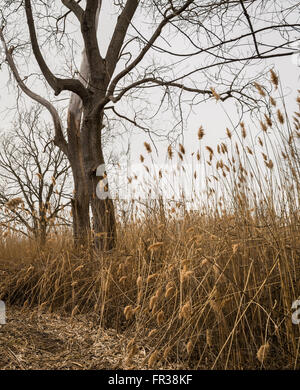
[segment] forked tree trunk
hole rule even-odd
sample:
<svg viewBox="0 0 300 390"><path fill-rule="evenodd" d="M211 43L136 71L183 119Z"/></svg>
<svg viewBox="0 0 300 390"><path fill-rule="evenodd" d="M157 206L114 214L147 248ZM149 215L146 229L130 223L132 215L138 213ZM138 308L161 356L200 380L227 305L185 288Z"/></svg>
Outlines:
<svg viewBox="0 0 300 390"><path fill-rule="evenodd" d="M69 159L71 164L74 181L75 190L72 205L74 240L76 246L87 246L92 238L96 249L109 250L115 246L116 234L116 226L114 206L111 198L101 199L97 196L97 187L101 178L97 174L97 168L104 165L104 160L101 141L102 119L102 115L91 116L92 108L92 104L83 108L83 118L81 124L80 115L76 116L73 109L69 111L68 124L69 146L70 152ZM93 235L91 234L90 215L90 205L93 218Z"/></svg>
<svg viewBox="0 0 300 390"><path fill-rule="evenodd" d="M60 116L52 103L30 90L19 75L12 56L13 47L8 48L0 28L0 38L4 45L6 58L17 82L24 93L47 108L52 117L55 130L54 142L63 152L68 157L73 173L75 188L75 195L72 203L74 223L74 236L76 241L86 245L90 230L89 205L92 208L97 247L109 249L114 246L116 232L115 217L112 199L97 199L96 191L99 180L95 174L98 166L104 163L101 144L101 132L104 107L109 101L107 94L113 95L117 82L108 90L113 75L122 52L128 27L139 4L138 0L127 1L119 17L109 44L106 57L102 59L97 40L97 31L102 0L87 0L84 10L76 1L61 1L72 12L73 12L79 21L85 48L83 52L81 65L78 79L58 78L51 71L47 64L39 47L31 4L31 0L25 0L25 9L32 50L45 79L54 91L57 97L63 90L72 92L68 113L67 142L63 129ZM146 50L143 55L137 58L134 68L151 46L149 42L149 47L145 46Z"/></svg>
<svg viewBox="0 0 300 390"><path fill-rule="evenodd" d="M71 163L73 172L75 192L72 202L73 226L73 233L75 245L82 245L86 246L91 238L90 213L90 205L93 192L93 185L91 182L90 173L81 165L89 165L83 161L83 152L86 147L86 143L90 141L86 137L88 134L88 128L83 136L82 123L83 104L81 98L72 92L69 106L68 127L68 134L69 146L71 154L76 156L75 160ZM81 63L78 78L86 88L88 87L90 78L90 71L85 48L83 49ZM99 15L102 1L98 0L98 5L95 17L95 24L97 29L99 21ZM92 210L96 209L92 204ZM83 175L83 168L85 172Z"/></svg>

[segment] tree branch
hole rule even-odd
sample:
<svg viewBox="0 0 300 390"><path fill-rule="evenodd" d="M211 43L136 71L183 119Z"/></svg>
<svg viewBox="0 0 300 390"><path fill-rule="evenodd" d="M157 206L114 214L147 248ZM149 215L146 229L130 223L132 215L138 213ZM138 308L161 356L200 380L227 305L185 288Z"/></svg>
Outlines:
<svg viewBox="0 0 300 390"><path fill-rule="evenodd" d="M77 2L76 2L73 0L61 0L64 5L71 11L72 11L80 22L84 12L83 10L79 5L79 4L81 0L80 0Z"/></svg>
<svg viewBox="0 0 300 390"><path fill-rule="evenodd" d="M256 52L258 57L260 57L260 54L256 37L252 23L250 17L246 8L244 4L243 0L240 0L241 5L243 9L244 14L248 22L251 32L253 39Z"/></svg>
<svg viewBox="0 0 300 390"><path fill-rule="evenodd" d="M55 131L55 135L54 142L56 146L58 146L68 157L68 145L64 137L62 127L61 121L57 111L53 105L48 101L39 95L35 93L29 89L21 78L19 74L13 59L12 52L14 50L8 48L5 41L2 29L0 29L0 37L5 50L6 55L6 59L16 81L19 86L24 93L32 99L45 107L50 113L52 117L54 125Z"/></svg>
<svg viewBox="0 0 300 390"><path fill-rule="evenodd" d="M192 92L200 94L207 94L212 95L212 91L210 90L205 90L196 88L188 87L183 84L178 83L170 81L168 82L169 81L160 80L152 77L150 78L145 78L143 79L133 83L126 87L115 97L109 97L109 100L113 102L114 103L118 102L128 91L139 86L143 84L149 83L153 83L157 85L164 86L175 87L188 92Z"/></svg>
<svg viewBox="0 0 300 390"><path fill-rule="evenodd" d="M169 15L164 17L150 39L133 62L130 64L113 79L109 87L108 94L112 95L118 82L134 68L140 63L146 54L151 48L154 43L160 35L164 27L175 17L179 15L187 9L189 5L195 1L193 0L188 0L184 5Z"/></svg>
<svg viewBox="0 0 300 390"><path fill-rule="evenodd" d="M102 0L87 0L87 5L81 20L81 30L85 45L85 52L88 62L90 73L90 79L92 86L97 87L100 83L104 81L105 76L106 72L105 65L100 53L97 37L97 28L99 15L102 3Z"/></svg>
<svg viewBox="0 0 300 390"><path fill-rule="evenodd" d="M107 69L111 78L118 62L120 52L129 26L131 21L138 6L140 0L127 0L126 4L122 12L118 18L117 24L116 24L113 35L110 42L107 52L106 60L107 64Z"/></svg>
<svg viewBox="0 0 300 390"><path fill-rule="evenodd" d="M61 79L56 77L51 71L45 61L40 50L35 29L34 21L32 11L31 4L31 0L25 0L25 7L27 22L29 30L31 43L34 55L43 74L49 85L51 86L55 93L55 96L59 95L61 91L66 90L72 91L80 96L84 101L87 97L87 91L79 80L73 79Z"/></svg>

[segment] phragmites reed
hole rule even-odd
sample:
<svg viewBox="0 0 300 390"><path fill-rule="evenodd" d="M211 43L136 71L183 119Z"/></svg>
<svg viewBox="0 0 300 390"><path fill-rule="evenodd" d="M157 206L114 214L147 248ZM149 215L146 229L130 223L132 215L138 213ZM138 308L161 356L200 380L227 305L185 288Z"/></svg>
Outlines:
<svg viewBox="0 0 300 390"><path fill-rule="evenodd" d="M260 124L262 131L267 132L267 128L266 124L262 121L260 121Z"/></svg>
<svg viewBox="0 0 300 390"><path fill-rule="evenodd" d="M152 149L149 143L145 142L144 141L144 145L147 152L150 153L152 152Z"/></svg>
<svg viewBox="0 0 300 390"><path fill-rule="evenodd" d="M193 271L189 270L191 271L187 271L186 269L183 269L180 276L181 283L183 283L188 280L189 280L189 278L193 275Z"/></svg>
<svg viewBox="0 0 300 390"><path fill-rule="evenodd" d="M220 96L216 91L215 89L211 87L210 89L212 94L214 98L218 101L220 100Z"/></svg>
<svg viewBox="0 0 300 390"><path fill-rule="evenodd" d="M221 151L223 154L228 153L228 149L226 144L222 142L221 145Z"/></svg>
<svg viewBox="0 0 300 390"><path fill-rule="evenodd" d="M182 152L183 156L185 154L185 150L184 146L180 143L179 144L179 148L181 154Z"/></svg>
<svg viewBox="0 0 300 390"><path fill-rule="evenodd" d="M263 88L259 83L255 82L253 84L261 96L264 97L266 96L266 94Z"/></svg>
<svg viewBox="0 0 300 390"><path fill-rule="evenodd" d="M137 287L140 289L141 289L143 285L143 281L141 276L138 276L136 283L137 283Z"/></svg>
<svg viewBox="0 0 300 390"><path fill-rule="evenodd" d="M213 150L210 146L206 146L207 151L212 155L214 154Z"/></svg>
<svg viewBox="0 0 300 390"><path fill-rule="evenodd" d="M272 123L271 117L265 114L264 114L266 121L267 125L270 127L272 127L273 124Z"/></svg>
<svg viewBox="0 0 300 390"><path fill-rule="evenodd" d="M270 71L271 77L271 81L272 83L275 87L276 90L278 87L279 81L278 76L274 71L272 68Z"/></svg>
<svg viewBox="0 0 300 390"><path fill-rule="evenodd" d="M123 276L119 279L119 283L122 284L124 284L126 282L127 278L127 276Z"/></svg>
<svg viewBox="0 0 300 390"><path fill-rule="evenodd" d="M204 126L200 126L198 130L198 139L200 140L204 137L205 133L203 127Z"/></svg>
<svg viewBox="0 0 300 390"><path fill-rule="evenodd" d="M78 305L75 305L75 306L72 311L71 313L71 317L74 317L76 313L77 313L79 308L78 309Z"/></svg>
<svg viewBox="0 0 300 390"><path fill-rule="evenodd" d="M150 338L157 333L158 330L155 328L156 329L152 329L148 334L149 339Z"/></svg>
<svg viewBox="0 0 300 390"><path fill-rule="evenodd" d="M139 350L136 344L135 345L135 340L134 338L130 340L127 346L127 356L125 362L125 363L128 367L131 363L132 365L132 358L137 354Z"/></svg>
<svg viewBox="0 0 300 390"><path fill-rule="evenodd" d="M166 347L163 353L163 357L166 361L168 357L172 349L172 348L173 347L170 346Z"/></svg>
<svg viewBox="0 0 300 390"><path fill-rule="evenodd" d="M154 311L155 307L156 307L156 303L158 299L156 295L155 295L151 297L149 303L149 309L153 311Z"/></svg>
<svg viewBox="0 0 300 390"><path fill-rule="evenodd" d="M168 154L168 158L171 160L173 156L173 151L171 145L169 145L167 150Z"/></svg>
<svg viewBox="0 0 300 390"><path fill-rule="evenodd" d="M261 346L257 352L257 359L263 364L265 359L268 355L270 349L270 345L268 341L267 343L266 343L262 345Z"/></svg>
<svg viewBox="0 0 300 390"><path fill-rule="evenodd" d="M166 292L170 287L174 287L174 283L175 282L172 281L168 282L165 288Z"/></svg>
<svg viewBox="0 0 300 390"><path fill-rule="evenodd" d="M246 148L248 153L252 155L253 155L253 152L251 148L247 146Z"/></svg>
<svg viewBox="0 0 300 390"><path fill-rule="evenodd" d="M284 118L279 108L277 111L277 117L280 123L283 124L284 124Z"/></svg>
<svg viewBox="0 0 300 390"><path fill-rule="evenodd" d="M157 322L157 324L159 327L163 325L164 321L164 313L161 309L161 311L159 311L156 318Z"/></svg>
<svg viewBox="0 0 300 390"><path fill-rule="evenodd" d="M167 297L167 299L173 296L175 292L175 288L174 286L170 286L167 290L166 288L165 297L166 299Z"/></svg>
<svg viewBox="0 0 300 390"><path fill-rule="evenodd" d="M155 279L156 277L157 279L158 273L153 273L155 274L150 274L147 278L147 283L148 283Z"/></svg>
<svg viewBox="0 0 300 390"><path fill-rule="evenodd" d="M20 206L24 205L24 200L23 202L22 198L18 197L17 198L13 198L9 200L9 201L5 203L5 206L7 209L14 210Z"/></svg>
<svg viewBox="0 0 300 390"><path fill-rule="evenodd" d="M190 339L186 345L186 349L189 356L192 352L194 347L194 344Z"/></svg>
<svg viewBox="0 0 300 390"><path fill-rule="evenodd" d="M126 320L129 320L131 317L132 319L133 313L134 315L133 308L131 305L127 305L124 309L124 313Z"/></svg>
<svg viewBox="0 0 300 390"><path fill-rule="evenodd" d="M183 318L187 320L189 319L192 313L192 308L190 302L186 302L182 307L179 313L179 319L181 319Z"/></svg>
<svg viewBox="0 0 300 390"><path fill-rule="evenodd" d="M133 310L133 314L134 314L138 313L141 309L141 305L137 305Z"/></svg>
<svg viewBox="0 0 300 390"><path fill-rule="evenodd" d="M244 122L240 122L241 132L243 138L246 138L247 134L245 127L245 126Z"/></svg>
<svg viewBox="0 0 300 390"><path fill-rule="evenodd" d="M158 359L159 353L158 351L154 351L149 358L148 365L149 368L153 368L155 365Z"/></svg>
<svg viewBox="0 0 300 390"><path fill-rule="evenodd" d="M206 329L206 342L207 346L212 347L212 333L211 329Z"/></svg>
<svg viewBox="0 0 300 390"><path fill-rule="evenodd" d="M160 287L156 290L155 296L158 298L162 295L163 289L164 288Z"/></svg>
<svg viewBox="0 0 300 390"><path fill-rule="evenodd" d="M273 169L274 165L272 160L271 159L267 162L268 161L265 161L265 165L270 169Z"/></svg>
<svg viewBox="0 0 300 390"><path fill-rule="evenodd" d="M162 242L156 242L152 244L148 247L148 251L154 251L158 249L165 243Z"/></svg>
<svg viewBox="0 0 300 390"><path fill-rule="evenodd" d="M228 128L226 128L226 132L227 136L231 139L232 138L232 134Z"/></svg>

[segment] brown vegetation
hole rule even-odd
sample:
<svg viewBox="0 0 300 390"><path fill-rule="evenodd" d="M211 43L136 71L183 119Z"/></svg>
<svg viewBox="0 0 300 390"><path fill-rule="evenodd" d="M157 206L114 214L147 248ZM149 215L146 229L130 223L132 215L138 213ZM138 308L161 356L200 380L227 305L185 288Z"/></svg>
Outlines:
<svg viewBox="0 0 300 390"><path fill-rule="evenodd" d="M300 334L298 325L291 324L291 304L300 294L300 249L299 178L300 162L298 144L300 111L293 115L294 126L282 110L280 118L276 107L271 115L272 125L265 124L256 139L245 123L235 132L227 130L227 140L215 150L202 144L205 140L203 128L198 136L200 163L205 164L207 192L194 201L199 206L197 211L191 210L185 200L158 203L146 210L144 219L141 210L126 223L118 222L118 246L110 252L95 252L91 250L74 251L70 234L66 231L50 239L43 251L29 242L20 241L10 232L0 243L1 264L0 298L11 304L30 307L49 312L56 311L67 313L73 318L79 314L94 313L94 320L99 328L113 328L128 336L128 367L134 366L134 357L141 349L141 344L150 346L140 366L156 368L175 363L187 368L238 369L299 369ZM170 158L176 157L168 148Z"/></svg>

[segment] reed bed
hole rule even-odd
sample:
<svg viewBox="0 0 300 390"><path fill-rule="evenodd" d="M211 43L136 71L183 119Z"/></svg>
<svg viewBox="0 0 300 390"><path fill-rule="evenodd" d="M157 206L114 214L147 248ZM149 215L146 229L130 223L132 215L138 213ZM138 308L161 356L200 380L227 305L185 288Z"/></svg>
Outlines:
<svg viewBox="0 0 300 390"><path fill-rule="evenodd" d="M130 369L142 343L148 346L143 364L144 368L159 368L176 361L182 367L197 369L299 369L300 327L292 323L292 304L300 295L300 214L299 210L300 168L300 95L297 99L299 110L291 115L286 112L282 99L265 95L263 86L256 85L257 94L266 102L266 110L257 121L255 128L241 122L238 128L224 129L224 140L213 148L205 143L205 130L201 125L195 137L199 145L192 155L183 145L167 147L166 156L181 171L194 160L193 171L189 178L192 190L188 200L184 194L179 198L164 199L162 195L148 203L137 199L129 202L124 210L124 203L118 202L118 245L112 252L96 253L89 247L76 252L72 246L71 234L67 229L50 237L42 250L34 242L20 239L12 232L2 232L3 238L0 245L0 298L11 304L48 312L63 311L73 317L79 314L92 313L99 328L112 328L128 336L126 365ZM147 162L153 163L151 144L146 143L141 153L141 162L149 169ZM279 90L276 74L271 74L274 95ZM163 180L163 170L156 178L158 183Z"/></svg>

